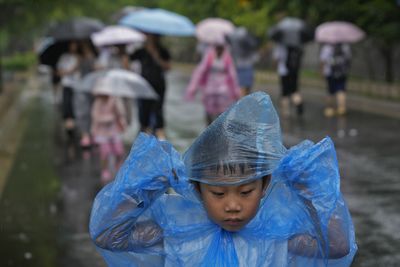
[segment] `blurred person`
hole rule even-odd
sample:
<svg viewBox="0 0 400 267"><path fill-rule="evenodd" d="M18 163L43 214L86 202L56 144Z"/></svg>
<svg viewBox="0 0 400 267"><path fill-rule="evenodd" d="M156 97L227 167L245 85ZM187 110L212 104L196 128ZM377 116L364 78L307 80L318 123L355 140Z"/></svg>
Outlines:
<svg viewBox="0 0 400 267"><path fill-rule="evenodd" d="M326 106L324 112L324 116L331 117L335 115L345 115L347 110L346 105L346 84L351 62L351 50L349 44L340 43L336 44L324 44L321 48L320 55L321 71L327 82L327 88L328 94ZM335 103L335 97L336 99L336 106Z"/></svg>
<svg viewBox="0 0 400 267"><path fill-rule="evenodd" d="M80 145L83 148L89 148L91 145L90 127L91 123L91 108L93 100L93 96L92 93L80 92L76 92L74 95L74 102L76 122L81 134ZM80 44L81 50L79 70L82 78L89 73L95 70L96 56L91 45L88 41L82 41Z"/></svg>
<svg viewBox="0 0 400 267"><path fill-rule="evenodd" d="M57 68L56 66L51 66L51 81L53 93L54 100L54 104L59 104L62 100L60 94L61 78L58 73Z"/></svg>
<svg viewBox="0 0 400 267"><path fill-rule="evenodd" d="M241 90L242 97L248 94L252 91L254 80L254 65L259 59L259 55L256 50L259 43L255 36L249 33L245 27L240 27L236 29L236 35L239 40L235 40L235 38L228 39L235 64L237 72L238 80Z"/></svg>
<svg viewBox="0 0 400 267"><path fill-rule="evenodd" d="M129 56L127 52L127 45L123 44L118 44L116 45L112 45L101 48L97 63L96 62L97 69L120 69L131 70L131 62ZM128 98L122 98L126 111L127 121L130 125L132 118L131 114L132 112L132 100Z"/></svg>
<svg viewBox="0 0 400 267"><path fill-rule="evenodd" d="M277 65L277 72L280 77L281 89L281 102L282 116L287 118L290 114L290 105L292 102L295 106L297 115L300 116L303 114L304 110L303 100L298 87L298 78L299 72L301 65L302 54L303 52L301 47L295 46L288 46L281 44L279 44L274 47L273 54L273 58Z"/></svg>
<svg viewBox="0 0 400 267"><path fill-rule="evenodd" d="M160 38L160 35L155 34L145 33L146 39L144 47L139 49L130 56L131 61L139 61L141 74L155 90L159 98L156 100L151 100L139 99L139 118L141 131L148 133L154 133L160 140L166 140L164 112L163 110L166 91L166 87L165 72L171 68L170 59L171 59L170 54L167 49L162 46Z"/></svg>
<svg viewBox="0 0 400 267"><path fill-rule="evenodd" d="M243 96L250 94L252 91L253 86L254 82L254 65L259 59L259 57L257 53L252 53L254 54L247 56L249 57L235 57L238 79L241 90L242 97Z"/></svg>
<svg viewBox="0 0 400 267"><path fill-rule="evenodd" d="M189 101L192 101L198 89L202 90L202 101L206 111L206 118L207 124L211 124L214 120L232 104L240 98L241 94L237 79L237 76L234 62L228 48L223 44L219 44L215 45L210 45L205 52L201 61L193 72L190 82L186 90L184 98Z"/></svg>
<svg viewBox="0 0 400 267"><path fill-rule="evenodd" d="M69 137L73 138L75 126L75 118L73 102L73 97L74 93L73 89L76 85L79 80L80 76L79 70L80 62L79 49L77 41L71 41L69 44L69 50L61 56L57 63L57 74L61 77L62 93L62 114L64 122L64 127L66 130Z"/></svg>
<svg viewBox="0 0 400 267"><path fill-rule="evenodd" d="M99 145L101 166L101 180L103 184L105 184L111 181L114 174L111 168L112 158L114 155L116 159L116 164L115 169L117 170L122 162L124 154L124 147L121 135L127 126L125 114L126 114L122 100L120 98L112 96L113 93L111 88L105 85L100 79L96 84L93 92L94 98L91 113L91 132L94 137L95 142Z"/></svg>
<svg viewBox="0 0 400 267"><path fill-rule="evenodd" d="M129 56L126 51L126 45L122 44L117 45L107 46L100 48L100 53L96 64L98 69L112 69L116 68L125 69L129 69L130 67L130 61Z"/></svg>

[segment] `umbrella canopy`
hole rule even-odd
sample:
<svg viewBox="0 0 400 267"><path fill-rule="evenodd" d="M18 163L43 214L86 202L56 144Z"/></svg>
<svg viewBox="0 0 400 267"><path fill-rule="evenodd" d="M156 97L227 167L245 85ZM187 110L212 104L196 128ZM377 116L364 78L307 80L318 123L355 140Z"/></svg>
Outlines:
<svg viewBox="0 0 400 267"><path fill-rule="evenodd" d="M229 34L226 38L231 47L232 52L236 55L242 56L244 57L253 54L257 49L259 44L259 40L253 35L244 27L237 27L233 33Z"/></svg>
<svg viewBox="0 0 400 267"><path fill-rule="evenodd" d="M309 27L307 25L304 21L298 18L290 17L286 17L268 31L267 33L270 38L279 43L289 46L300 46L305 43L312 40L314 36L313 30Z"/></svg>
<svg viewBox="0 0 400 267"><path fill-rule="evenodd" d="M221 18L208 18L201 21L196 25L196 36L199 41L210 44L224 44L226 40L226 36L234 32L235 28L232 22Z"/></svg>
<svg viewBox="0 0 400 267"><path fill-rule="evenodd" d="M43 39L37 50L37 52L39 59L40 64L42 64L50 66L54 68L55 68L56 65L58 60L62 54L68 51L68 49L69 41L64 41L56 42L53 38L47 37Z"/></svg>
<svg viewBox="0 0 400 267"><path fill-rule="evenodd" d="M342 21L333 21L331 22L326 22L318 26L316 30L316 41L323 43L330 43L334 44L337 43L352 43L357 42L363 39L365 35L364 31L357 26L351 23Z"/></svg>
<svg viewBox="0 0 400 267"><path fill-rule="evenodd" d="M95 32L100 31L105 25L100 21L95 19L82 17L83 18L76 18L66 21L57 24L51 27L47 35L48 37L52 37L55 41L79 40L85 39L89 39L91 35Z"/></svg>
<svg viewBox="0 0 400 267"><path fill-rule="evenodd" d="M177 36L190 36L194 34L195 28L193 24L188 18L178 14L166 10L160 9L144 9L129 14L121 19L119 22L119 24L131 27L141 31L155 34Z"/></svg>
<svg viewBox="0 0 400 267"><path fill-rule="evenodd" d="M107 70L97 71L90 73L83 77L83 78L76 89L77 92L93 92L94 90L98 92L103 92L110 95L121 97L135 98L150 99L156 99L159 97L151 86L143 77L138 74L131 71L120 69L113 69Z"/></svg>
<svg viewBox="0 0 400 267"><path fill-rule="evenodd" d="M122 26L114 25L116 26L109 26L98 32L93 33L91 36L93 43L97 46L102 46L122 44L143 43L145 40L145 35L140 32L133 29Z"/></svg>

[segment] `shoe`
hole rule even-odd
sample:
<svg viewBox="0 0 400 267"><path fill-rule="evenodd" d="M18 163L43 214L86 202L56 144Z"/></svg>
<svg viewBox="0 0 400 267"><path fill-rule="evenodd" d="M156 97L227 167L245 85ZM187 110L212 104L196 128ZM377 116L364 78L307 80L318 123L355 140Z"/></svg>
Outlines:
<svg viewBox="0 0 400 267"><path fill-rule="evenodd" d="M304 107L303 103L299 103L301 104L296 105L296 111L298 116L302 116L304 112Z"/></svg>
<svg viewBox="0 0 400 267"><path fill-rule="evenodd" d="M335 110L333 108L327 107L329 108L325 108L324 113L325 117L333 117L335 114Z"/></svg>

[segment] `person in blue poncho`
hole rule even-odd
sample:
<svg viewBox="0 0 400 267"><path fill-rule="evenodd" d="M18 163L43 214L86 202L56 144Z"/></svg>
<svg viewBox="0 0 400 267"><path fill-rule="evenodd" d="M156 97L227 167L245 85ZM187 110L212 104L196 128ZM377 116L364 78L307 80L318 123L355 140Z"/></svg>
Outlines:
<svg viewBox="0 0 400 267"><path fill-rule="evenodd" d="M268 95L258 91L243 98L216 119L194 142L182 157L169 143L144 134L139 135L115 180L102 189L95 199L90 220L90 235L109 266L346 266L350 265L357 249L351 217L340 191L339 175L335 151L332 141L328 137L316 144L306 140L288 150L283 146L278 116ZM167 189L172 187L177 194L166 194Z"/></svg>

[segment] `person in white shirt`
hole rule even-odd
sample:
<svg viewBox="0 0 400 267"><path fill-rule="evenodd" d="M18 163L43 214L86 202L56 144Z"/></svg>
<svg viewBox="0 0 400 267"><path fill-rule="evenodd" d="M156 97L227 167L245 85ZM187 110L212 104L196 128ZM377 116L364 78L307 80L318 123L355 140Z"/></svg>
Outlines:
<svg viewBox="0 0 400 267"><path fill-rule="evenodd" d="M57 72L61 79L61 84L63 88L62 101L62 113L64 121L64 126L67 131L67 135L71 136L75 127L74 113L73 104L73 89L78 81L80 77L80 73L79 68L80 63L78 51L78 43L72 40L69 45L69 50L61 56L57 64Z"/></svg>
<svg viewBox="0 0 400 267"><path fill-rule="evenodd" d="M347 44L342 44L324 44L321 49L320 54L321 69L322 75L326 78L328 91L327 104L324 112L325 116L330 117L336 114L339 115L344 115L346 112L346 85L348 74L350 68L351 54L350 46ZM335 108L335 96L336 98L336 111Z"/></svg>

